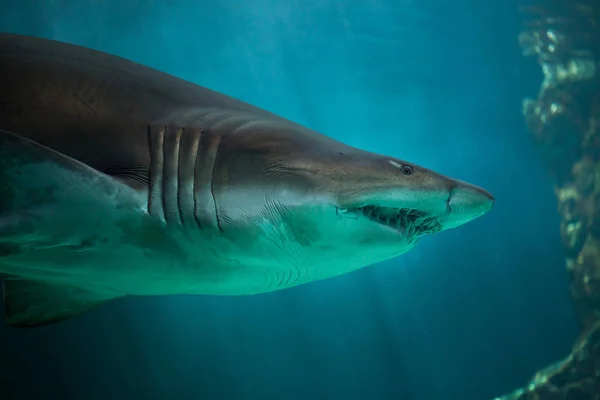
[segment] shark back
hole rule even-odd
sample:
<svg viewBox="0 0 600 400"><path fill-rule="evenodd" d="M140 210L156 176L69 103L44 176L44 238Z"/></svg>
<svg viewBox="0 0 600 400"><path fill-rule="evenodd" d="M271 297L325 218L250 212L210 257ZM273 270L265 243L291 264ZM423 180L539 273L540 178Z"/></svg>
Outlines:
<svg viewBox="0 0 600 400"><path fill-rule="evenodd" d="M239 100L131 61L91 49L50 40L12 34L0 34L0 117L2 128L34 141L84 163L100 171L137 183L147 184L149 179L147 172L151 164L149 130L152 125L184 127L198 127L201 122L219 121L234 115L244 115L246 119L269 119L295 125L273 114Z"/></svg>

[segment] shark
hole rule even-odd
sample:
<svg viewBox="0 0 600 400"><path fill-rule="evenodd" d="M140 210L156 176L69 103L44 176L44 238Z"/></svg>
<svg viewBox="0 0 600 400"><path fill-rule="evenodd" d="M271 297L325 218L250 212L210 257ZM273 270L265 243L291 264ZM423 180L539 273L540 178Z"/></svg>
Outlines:
<svg viewBox="0 0 600 400"><path fill-rule="evenodd" d="M64 42L3 32L0 36L0 271L3 278L4 322L13 327L36 327L68 320L124 296L197 295L250 295L275 291L344 274L407 253L425 236L460 226L489 212L495 203L494 196L480 187L443 175L410 162L353 147L253 105L121 57Z"/></svg>

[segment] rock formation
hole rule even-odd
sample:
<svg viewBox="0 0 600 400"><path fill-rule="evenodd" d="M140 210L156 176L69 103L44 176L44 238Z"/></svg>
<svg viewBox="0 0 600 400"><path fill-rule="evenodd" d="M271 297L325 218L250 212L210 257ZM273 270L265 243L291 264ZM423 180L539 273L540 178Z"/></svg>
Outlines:
<svg viewBox="0 0 600 400"><path fill-rule="evenodd" d="M568 357L536 373L527 386L496 400L543 400L547 399L600 400L600 25L600 3L596 0L556 0L546 6L533 6L522 9L526 22L518 39L525 56L535 56L544 73L544 78L537 99L524 99L523 113L528 127L537 142L540 153L554 178L556 195L561 218L560 229L566 256L566 266L570 275L570 289L583 331Z"/></svg>

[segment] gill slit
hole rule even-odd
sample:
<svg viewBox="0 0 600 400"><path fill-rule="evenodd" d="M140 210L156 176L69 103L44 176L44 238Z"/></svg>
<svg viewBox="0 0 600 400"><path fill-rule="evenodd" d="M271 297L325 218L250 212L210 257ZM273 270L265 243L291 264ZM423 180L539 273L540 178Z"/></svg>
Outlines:
<svg viewBox="0 0 600 400"><path fill-rule="evenodd" d="M168 172L168 155L165 148L165 143L168 139L168 126L164 125L160 133L160 146L156 152L159 156L161 160L162 168L160 176L160 180L158 183L160 186L160 199L161 203L162 217L166 224L169 224L168 218L167 201L168 189L166 184L167 178L165 173Z"/></svg>
<svg viewBox="0 0 600 400"><path fill-rule="evenodd" d="M162 150L164 147L164 138L166 127L156 129L149 125L147 130L150 147L150 154L151 158L150 169L150 189L148 193L148 213L152 216L160 219L166 221L164 209L163 186L164 155Z"/></svg>
<svg viewBox="0 0 600 400"><path fill-rule="evenodd" d="M196 155L195 160L193 168L194 173L192 190L193 196L193 205L194 203L193 212L194 220L198 228L202 228L202 225L198 219L198 216L196 211L198 206L196 187L196 183L198 179L198 161L200 157L200 149L202 145L202 142L205 138L206 131L202 130L201 129L197 143L196 150L195 149Z"/></svg>
<svg viewBox="0 0 600 400"><path fill-rule="evenodd" d="M183 225L183 217L181 209L180 194L182 183L180 178L181 172L181 167L180 163L181 155L181 146L180 144L183 133L183 129L179 128L174 134L175 134L174 144L175 148L173 152L173 155L175 159L173 162L176 169L174 178L177 186L175 192L175 198L177 207L177 214L179 215L179 219L180 225ZM164 183L167 180L163 180Z"/></svg>
<svg viewBox="0 0 600 400"><path fill-rule="evenodd" d="M225 139L222 135L216 150L211 174L210 190L214 205L215 211L215 215L217 227L222 234L223 231L221 224L216 198L214 192L214 184L216 167L219 155L220 148Z"/></svg>

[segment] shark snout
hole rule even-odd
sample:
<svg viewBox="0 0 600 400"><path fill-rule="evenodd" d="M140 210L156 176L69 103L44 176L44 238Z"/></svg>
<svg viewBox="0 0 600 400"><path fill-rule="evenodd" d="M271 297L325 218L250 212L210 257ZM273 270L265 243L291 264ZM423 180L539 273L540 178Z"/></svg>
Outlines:
<svg viewBox="0 0 600 400"><path fill-rule="evenodd" d="M444 224L444 229L448 229L462 225L485 214L492 209L495 203L494 197L487 191L479 187L463 182L457 181L457 183L450 191L448 199L448 207L449 215L447 220Z"/></svg>
<svg viewBox="0 0 600 400"><path fill-rule="evenodd" d="M485 209L485 211L489 211L493 207L495 200L493 196L488 191L473 185L466 183L461 183L461 185L453 187L451 190L448 202L450 207L479 208Z"/></svg>

